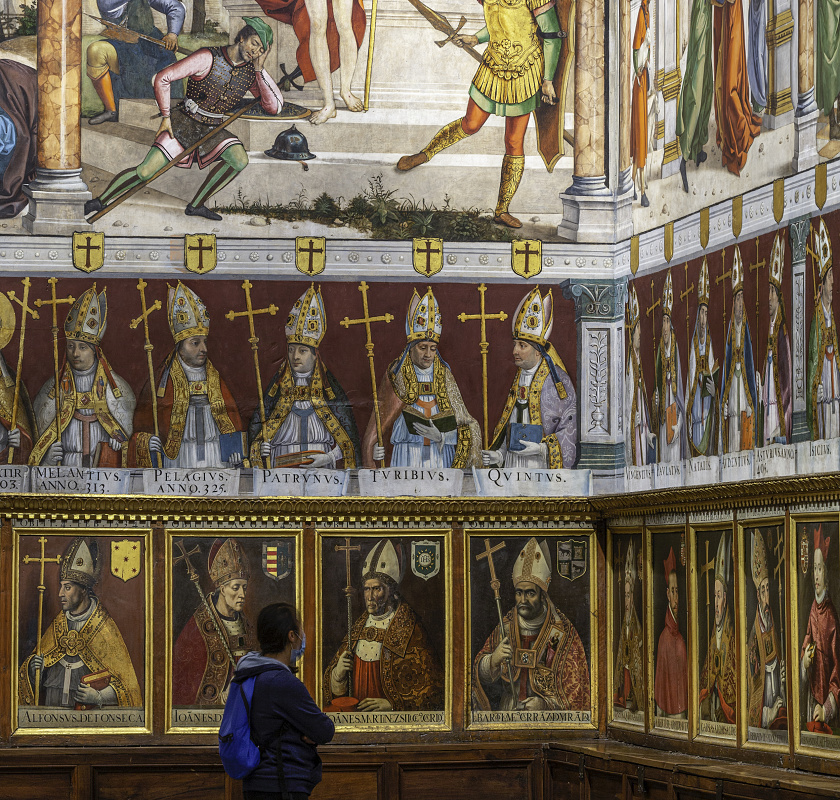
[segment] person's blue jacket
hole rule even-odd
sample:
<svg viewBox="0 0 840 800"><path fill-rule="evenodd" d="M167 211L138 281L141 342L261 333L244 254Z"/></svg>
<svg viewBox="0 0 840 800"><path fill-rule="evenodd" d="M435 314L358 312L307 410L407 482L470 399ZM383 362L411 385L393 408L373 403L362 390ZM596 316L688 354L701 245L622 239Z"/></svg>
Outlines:
<svg viewBox="0 0 840 800"><path fill-rule="evenodd" d="M321 779L321 760L317 753L316 745L328 743L334 737L335 727L333 721L318 708L303 683L281 662L250 651L239 662L232 682L237 683L256 675L251 716L252 738L260 745L265 745L259 767L244 779L243 787L245 791L266 792L279 792L275 747L273 743L285 722L286 727L282 735L282 754L287 791L310 794ZM303 736L313 741L314 745L305 742Z"/></svg>

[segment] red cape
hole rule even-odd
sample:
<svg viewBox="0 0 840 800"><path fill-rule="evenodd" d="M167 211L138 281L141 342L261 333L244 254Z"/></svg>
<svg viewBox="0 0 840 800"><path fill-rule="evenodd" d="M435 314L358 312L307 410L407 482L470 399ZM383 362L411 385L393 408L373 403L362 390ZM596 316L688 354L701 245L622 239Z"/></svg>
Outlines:
<svg viewBox="0 0 840 800"><path fill-rule="evenodd" d="M299 42L296 57L305 82L315 81L315 75L309 52L310 19L303 0L257 0L264 13L271 18L292 26ZM328 0L327 5L328 12L327 39L330 57L330 71L333 72L340 67L339 44L339 37L334 17L332 1ZM354 0L351 16L351 22L356 41L357 48L361 46L366 27L366 15L360 0Z"/></svg>
<svg viewBox="0 0 840 800"><path fill-rule="evenodd" d="M173 648L173 665L172 702L173 706L193 706L198 705L198 694L204 674L208 656L204 640L195 621L195 617L191 616L178 637Z"/></svg>
<svg viewBox="0 0 840 800"><path fill-rule="evenodd" d="M666 608L665 626L659 636L655 677L655 702L668 715L678 714L687 710L687 658L685 641L669 608Z"/></svg>

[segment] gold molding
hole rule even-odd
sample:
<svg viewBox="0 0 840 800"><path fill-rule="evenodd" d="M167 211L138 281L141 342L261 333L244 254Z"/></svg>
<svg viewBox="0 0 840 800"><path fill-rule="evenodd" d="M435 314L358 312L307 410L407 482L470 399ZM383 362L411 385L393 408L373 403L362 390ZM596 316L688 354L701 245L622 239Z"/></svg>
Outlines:
<svg viewBox="0 0 840 800"><path fill-rule="evenodd" d="M656 124L655 129L655 137L657 140L664 139L664 134L665 126L664 119L660 119Z"/></svg>
<svg viewBox="0 0 840 800"><path fill-rule="evenodd" d="M793 110L793 107L790 87L778 92L771 92L768 98L768 102L767 113L773 116L777 116Z"/></svg>
<svg viewBox="0 0 840 800"><path fill-rule="evenodd" d="M794 19L791 9L787 9L768 21L765 34L767 45L771 55L774 49L792 40L795 27Z"/></svg>
<svg viewBox="0 0 840 800"><path fill-rule="evenodd" d="M663 94L664 101L668 101L677 99L679 95L681 84L681 72L678 64L675 69L667 73L663 73L660 87Z"/></svg>
<svg viewBox="0 0 840 800"><path fill-rule="evenodd" d="M675 139L665 145L663 157L663 165L676 160L679 156L678 140Z"/></svg>

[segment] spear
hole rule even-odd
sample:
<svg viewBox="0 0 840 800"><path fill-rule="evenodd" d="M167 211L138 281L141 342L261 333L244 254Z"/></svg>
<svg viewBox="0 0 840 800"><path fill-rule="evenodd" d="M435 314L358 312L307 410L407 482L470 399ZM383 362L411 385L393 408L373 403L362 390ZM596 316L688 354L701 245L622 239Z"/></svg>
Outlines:
<svg viewBox="0 0 840 800"><path fill-rule="evenodd" d="M137 32L120 25L115 24L104 19L90 14L85 15L101 23L106 29L104 33L111 39L124 42L130 44L137 44L141 39L165 48L165 44L160 40ZM178 46L175 51L184 55L190 55L195 51Z"/></svg>

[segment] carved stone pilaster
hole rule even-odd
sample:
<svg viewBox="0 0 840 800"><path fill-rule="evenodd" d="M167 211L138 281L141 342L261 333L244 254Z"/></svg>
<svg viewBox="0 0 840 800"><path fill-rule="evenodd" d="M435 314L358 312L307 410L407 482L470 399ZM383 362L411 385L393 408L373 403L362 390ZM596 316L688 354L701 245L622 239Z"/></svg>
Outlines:
<svg viewBox="0 0 840 800"><path fill-rule="evenodd" d="M579 468L592 469L595 492L613 491L622 489L624 461L623 379L624 323L627 281L623 278L614 281L606 280L580 281L566 280L561 285L565 297L574 301L578 347L577 392L578 396Z"/></svg>
<svg viewBox="0 0 840 800"><path fill-rule="evenodd" d="M807 371L805 303L806 271L806 248L810 225L810 216L805 216L792 221L789 226L792 262L791 278L792 294L792 313L791 328L793 373L792 378L793 408L793 420L791 436L793 442L806 441L809 437L805 388Z"/></svg>

